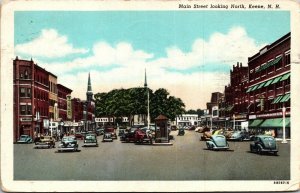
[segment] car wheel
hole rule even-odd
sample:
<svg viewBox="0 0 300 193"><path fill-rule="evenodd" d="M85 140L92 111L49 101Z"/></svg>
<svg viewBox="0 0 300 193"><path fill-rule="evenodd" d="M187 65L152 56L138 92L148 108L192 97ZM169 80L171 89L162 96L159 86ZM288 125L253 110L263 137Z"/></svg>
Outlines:
<svg viewBox="0 0 300 193"><path fill-rule="evenodd" d="M210 145L207 143L206 142L207 149L210 149Z"/></svg>
<svg viewBox="0 0 300 193"><path fill-rule="evenodd" d="M257 152L258 154L262 155L262 151L261 147L258 147Z"/></svg>
<svg viewBox="0 0 300 193"><path fill-rule="evenodd" d="M279 154L276 152L274 152L274 155L277 156Z"/></svg>

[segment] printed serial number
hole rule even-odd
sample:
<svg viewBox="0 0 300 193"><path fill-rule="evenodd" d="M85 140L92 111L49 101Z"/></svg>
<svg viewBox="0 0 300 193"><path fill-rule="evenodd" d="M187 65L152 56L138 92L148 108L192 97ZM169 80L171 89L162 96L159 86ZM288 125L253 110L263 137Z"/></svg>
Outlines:
<svg viewBox="0 0 300 193"><path fill-rule="evenodd" d="M289 184L289 181L274 181L274 184Z"/></svg>

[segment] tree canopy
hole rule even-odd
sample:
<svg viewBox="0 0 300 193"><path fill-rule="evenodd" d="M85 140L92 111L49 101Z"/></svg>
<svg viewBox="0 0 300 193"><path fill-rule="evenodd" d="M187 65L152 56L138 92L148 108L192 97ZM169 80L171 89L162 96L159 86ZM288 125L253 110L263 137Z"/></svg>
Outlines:
<svg viewBox="0 0 300 193"><path fill-rule="evenodd" d="M99 117L103 116L114 117L128 117L129 119L135 115L142 114L147 114L147 93L148 89L149 89L150 112L150 116L152 123L156 117L161 114L167 116L171 120L175 120L176 116L181 114L185 112L185 105L181 99L170 95L166 89L160 88L154 92L149 88L145 88L137 87L138 88L120 89L114 89L107 93L99 93L95 94L96 110L96 116Z"/></svg>

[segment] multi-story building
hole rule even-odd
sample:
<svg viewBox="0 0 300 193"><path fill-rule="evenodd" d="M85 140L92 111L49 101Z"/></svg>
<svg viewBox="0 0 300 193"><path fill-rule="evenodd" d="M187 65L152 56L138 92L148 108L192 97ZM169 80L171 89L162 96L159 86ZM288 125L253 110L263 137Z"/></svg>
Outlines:
<svg viewBox="0 0 300 193"><path fill-rule="evenodd" d="M211 95L211 99L209 103L208 101L206 105L208 110L209 110L209 114L212 114L212 109L214 106L218 106L219 104L220 99L223 97L223 93L219 92L213 92Z"/></svg>
<svg viewBox="0 0 300 193"><path fill-rule="evenodd" d="M14 101L14 142L18 139L21 134L27 134L33 137L36 133L44 133L46 132L49 113L49 72L42 68L36 64L34 64L33 60L28 61L26 60L20 60L17 56L13 63Z"/></svg>
<svg viewBox="0 0 300 193"><path fill-rule="evenodd" d="M58 117L58 107L57 84L57 76L49 72L49 118L53 120L51 121L57 121Z"/></svg>
<svg viewBox="0 0 300 193"><path fill-rule="evenodd" d="M60 84L57 84L58 98L58 115L59 119L63 121L68 120L72 120L72 117L68 116L70 117L67 116L68 112L67 97L71 95L72 90ZM68 107L71 108L71 107L72 106ZM69 110L71 110L70 108Z"/></svg>
<svg viewBox="0 0 300 193"><path fill-rule="evenodd" d="M283 129L283 115L285 118L286 135L290 137L290 46L291 42L290 33L288 33L271 44L266 46L253 56L248 58L249 76L249 80L248 87L246 91L248 99L249 127L256 130L274 130L276 136L281 138Z"/></svg>
<svg viewBox="0 0 300 193"><path fill-rule="evenodd" d="M241 129L246 127L247 128L248 126L248 122L247 118L248 110L247 108L248 104L248 98L246 93L248 81L248 67L244 66L239 61L235 67L233 64L233 68L234 69L230 70L230 84L227 86L225 86L224 97L224 101L223 106L219 108L221 113L220 114L224 117L226 121L231 122L226 124L227 126L234 127L234 129Z"/></svg>

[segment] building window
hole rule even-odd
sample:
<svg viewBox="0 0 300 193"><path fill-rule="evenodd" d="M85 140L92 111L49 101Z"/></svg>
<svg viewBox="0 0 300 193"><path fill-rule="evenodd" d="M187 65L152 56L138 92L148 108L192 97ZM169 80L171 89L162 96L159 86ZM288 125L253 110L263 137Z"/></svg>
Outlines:
<svg viewBox="0 0 300 193"><path fill-rule="evenodd" d="M27 88L27 97L31 97L31 88Z"/></svg>
<svg viewBox="0 0 300 193"><path fill-rule="evenodd" d="M282 59L280 59L275 65L275 70L280 70L282 67Z"/></svg>
<svg viewBox="0 0 300 193"><path fill-rule="evenodd" d="M26 105L20 105L20 114L22 115L26 115Z"/></svg>
<svg viewBox="0 0 300 193"><path fill-rule="evenodd" d="M31 105L27 105L27 115L31 115Z"/></svg>
<svg viewBox="0 0 300 193"><path fill-rule="evenodd" d="M20 73L20 79L23 79L24 78L23 73Z"/></svg>
<svg viewBox="0 0 300 193"><path fill-rule="evenodd" d="M24 77L26 79L28 79L28 72L29 71L25 70Z"/></svg>
<svg viewBox="0 0 300 193"><path fill-rule="evenodd" d="M287 54L286 52L285 59L285 66L291 65L290 64L290 52L288 52Z"/></svg>
<svg viewBox="0 0 300 193"><path fill-rule="evenodd" d="M20 97L26 97L26 93L25 88L20 88Z"/></svg>

